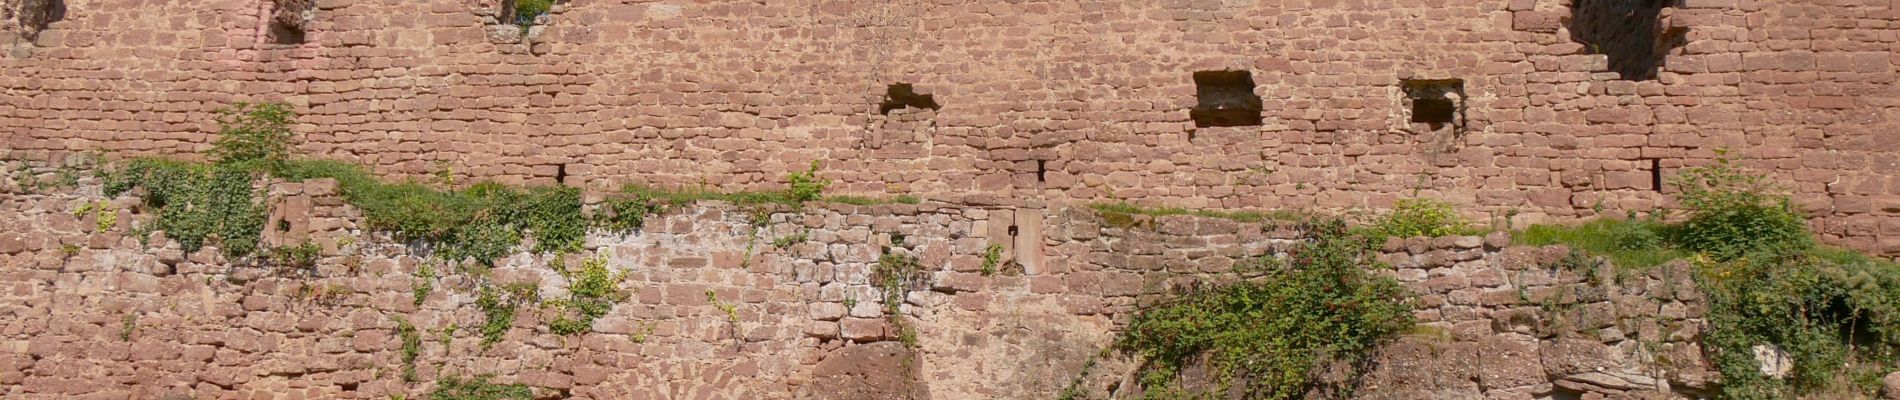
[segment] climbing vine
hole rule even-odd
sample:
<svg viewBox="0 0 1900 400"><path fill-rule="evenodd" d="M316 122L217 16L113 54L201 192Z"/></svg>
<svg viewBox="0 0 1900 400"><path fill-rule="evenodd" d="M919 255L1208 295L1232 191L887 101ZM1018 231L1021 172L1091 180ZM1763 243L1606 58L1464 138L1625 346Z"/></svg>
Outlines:
<svg viewBox="0 0 1900 400"><path fill-rule="evenodd" d="M1149 360L1140 379L1146 398L1241 397L1275 399L1300 398L1311 385L1315 369L1329 360L1356 361L1368 356L1374 347L1413 325L1406 292L1395 280L1368 272L1380 266L1371 256L1372 241L1348 231L1344 222L1334 220L1308 223L1306 242L1289 253L1281 268L1263 269L1261 277L1182 295L1159 306L1140 311L1117 341L1117 346ZM1209 364L1213 387L1197 387L1177 381L1186 367L1203 360Z"/></svg>
<svg viewBox="0 0 1900 400"><path fill-rule="evenodd" d="M560 271L570 279L569 298L565 300L555 301L554 305L561 310L561 314L549 323L550 330L556 334L567 335L582 333L591 330L594 321L609 312L614 305L627 299L630 294L618 288L618 284L622 277L609 271L604 257L594 257L586 260L578 271L570 272L564 270Z"/></svg>

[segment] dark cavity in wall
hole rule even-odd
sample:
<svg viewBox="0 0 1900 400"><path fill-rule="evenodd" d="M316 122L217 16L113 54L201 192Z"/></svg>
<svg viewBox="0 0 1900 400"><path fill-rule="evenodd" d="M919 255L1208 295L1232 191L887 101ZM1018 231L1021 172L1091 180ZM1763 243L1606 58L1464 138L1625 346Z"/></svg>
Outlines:
<svg viewBox="0 0 1900 400"><path fill-rule="evenodd" d="M887 92L879 107L879 114L888 115L891 111L905 108L939 110L940 106L934 99L933 95L917 93L913 85L906 83L900 83L887 86Z"/></svg>
<svg viewBox="0 0 1900 400"><path fill-rule="evenodd" d="M305 43L306 25L314 19L313 10L313 0L274 0L269 20L267 35L271 44L288 45L296 45Z"/></svg>
<svg viewBox="0 0 1900 400"><path fill-rule="evenodd" d="M24 0L20 4L16 18L25 39L31 40L36 39L39 32L49 27L51 23L66 19L67 8L64 0Z"/></svg>
<svg viewBox="0 0 1900 400"><path fill-rule="evenodd" d="M1660 166L1660 159L1651 158L1653 159L1648 159L1648 166L1650 174L1652 190L1658 193L1663 192L1664 184L1662 170Z"/></svg>
<svg viewBox="0 0 1900 400"><path fill-rule="evenodd" d="M567 170L567 164L558 164L556 172L555 180L558 185L567 185L567 179L568 175Z"/></svg>
<svg viewBox="0 0 1900 400"><path fill-rule="evenodd" d="M1437 130L1449 125L1457 130L1462 130L1465 124L1464 83L1461 79L1408 79L1402 81L1401 85L1410 107L1410 122L1428 124L1432 130Z"/></svg>
<svg viewBox="0 0 1900 400"><path fill-rule="evenodd" d="M1263 101L1254 91L1256 85L1249 71L1199 71L1192 74L1196 85L1198 105L1189 112L1197 127L1258 126L1262 124Z"/></svg>
<svg viewBox="0 0 1900 400"><path fill-rule="evenodd" d="M1036 160L1036 173L1037 181L1040 183L1046 182L1047 168L1047 160Z"/></svg>
<svg viewBox="0 0 1900 400"><path fill-rule="evenodd" d="M1603 54L1607 56L1610 71L1617 72L1623 80L1652 80L1656 78L1667 54L1671 49L1681 46L1685 40L1686 29L1666 29L1660 17L1662 8L1673 6L1676 0L1573 0L1572 14L1567 23L1573 39L1585 46L1585 50L1593 54Z"/></svg>

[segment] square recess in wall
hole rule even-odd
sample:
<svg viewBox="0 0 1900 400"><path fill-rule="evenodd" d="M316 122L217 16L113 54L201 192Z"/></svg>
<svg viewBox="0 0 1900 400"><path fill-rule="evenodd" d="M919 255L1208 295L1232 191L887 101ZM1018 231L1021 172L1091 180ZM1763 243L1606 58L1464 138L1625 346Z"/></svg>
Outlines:
<svg viewBox="0 0 1900 400"><path fill-rule="evenodd" d="M305 43L306 27L314 20L315 8L313 4L315 0L273 0L271 10L267 16L268 22L266 33L266 37L269 43L281 45L299 45Z"/></svg>
<svg viewBox="0 0 1900 400"><path fill-rule="evenodd" d="M1197 106L1189 112L1197 127L1258 126L1262 124L1263 101L1255 92L1256 85L1249 71L1199 71L1192 74L1197 90Z"/></svg>
<svg viewBox="0 0 1900 400"><path fill-rule="evenodd" d="M66 19L67 7L64 0L25 0L6 7L18 7L13 10L0 10L1 11L15 11L11 13L0 12L0 17L10 16L13 21L6 21L17 24L19 37L28 41L35 40L40 32L48 28L52 23Z"/></svg>
<svg viewBox="0 0 1900 400"><path fill-rule="evenodd" d="M918 93L913 85L908 83L896 83L888 86L886 94L879 107L879 115L889 115L892 111L906 108L915 109L939 110L941 106L935 101L934 96L926 93Z"/></svg>
<svg viewBox="0 0 1900 400"><path fill-rule="evenodd" d="M1401 82L1409 109L1409 122L1429 125L1431 130L1437 130L1447 126L1457 129L1463 129L1465 105L1464 84L1463 79L1408 79Z"/></svg>

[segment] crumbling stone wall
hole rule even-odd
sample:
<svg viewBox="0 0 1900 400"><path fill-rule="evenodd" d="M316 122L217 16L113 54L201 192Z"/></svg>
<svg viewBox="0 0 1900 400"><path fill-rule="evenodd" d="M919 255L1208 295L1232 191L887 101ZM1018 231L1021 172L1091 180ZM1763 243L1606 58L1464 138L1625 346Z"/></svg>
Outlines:
<svg viewBox="0 0 1900 400"><path fill-rule="evenodd" d="M769 223L753 226L753 209L708 202L656 215L638 234L589 236L586 251L603 256L632 296L579 335L554 335L547 326L552 310L526 305L493 347L481 346L482 310L475 305L476 272L499 284L526 283L544 299L565 299L568 282L543 255L515 254L480 272L436 263L416 249L362 229L360 212L342 202L330 180L270 184L268 245L317 244L321 254L312 267L260 266L221 260L215 248L186 253L156 233L147 247L133 233L147 217L134 198L103 199L91 177L75 189L31 192L0 183L0 310L0 395L10 399L228 397L355 398L422 397L438 378L487 374L574 398L1049 398L1068 390L1099 397L1132 394L1136 361L1104 349L1136 310L1176 290L1220 282L1241 260L1283 252L1298 240L1294 225L1181 216L1155 218L1007 200L984 203L857 206L813 203L801 209L769 209ZM1422 328L1385 349L1361 389L1374 398L1579 394L1676 396L1706 388L1711 377L1694 342L1701 327L1701 301L1679 266L1621 277L1606 265L1568 263L1565 249L1510 247L1505 236L1393 240L1381 257L1414 293ZM872 271L886 250L914 256L928 278L904 291L899 311L917 330L916 347L904 347L886 315ZM418 328L417 382L404 381L399 318ZM99 214L69 211L101 200L117 222L100 230ZM983 274L985 253L993 245L1002 248L996 275ZM414 296L423 284L431 288L419 303Z"/></svg>
<svg viewBox="0 0 1900 400"><path fill-rule="evenodd" d="M496 1L319 2L306 44L280 47L260 38L271 8L258 2L170 2L98 0L72 3L66 18L0 64L0 158L44 161L96 148L115 154L191 154L209 146L210 111L235 100L288 100L302 114L303 153L367 164L384 174L551 182L564 164L572 182L604 189L630 182L765 188L816 159L843 192L1031 198L1058 204L1113 198L1189 207L1346 210L1384 207L1411 193L1454 201L1475 217L1513 215L1522 223L1673 206L1653 178L1710 161L1720 147L1787 183L1827 241L1868 250L1900 252L1900 198L1893 186L1895 113L1895 6L1888 1L1686 1L1657 13L1683 38L1652 81L1625 81L1608 59L1578 42L1574 2L1555 0L1412 2L1055 2L1051 3L587 2L564 4L526 41L494 43ZM1250 71L1263 104L1260 126L1196 128L1194 71ZM1457 135L1414 134L1402 81L1463 79L1462 115ZM941 105L928 122L873 123L886 87L896 82L927 88Z"/></svg>

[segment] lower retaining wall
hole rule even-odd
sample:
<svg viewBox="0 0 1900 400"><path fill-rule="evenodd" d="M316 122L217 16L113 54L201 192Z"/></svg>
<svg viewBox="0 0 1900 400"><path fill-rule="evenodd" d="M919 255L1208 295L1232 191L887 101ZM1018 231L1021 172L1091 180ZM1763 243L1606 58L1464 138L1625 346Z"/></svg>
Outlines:
<svg viewBox="0 0 1900 400"><path fill-rule="evenodd" d="M1291 225L1181 216L1101 215L1085 207L1040 208L942 204L861 206L822 204L765 210L706 202L656 215L637 234L589 236L586 252L603 257L631 295L581 335L556 335L547 326L559 308L526 305L494 345L482 346L483 310L476 303L480 273L497 285L527 283L547 305L567 297L568 280L541 255L515 254L488 270L456 268L419 255L427 252L361 229L359 213L338 199L332 182L271 185L271 244L316 243L322 250L313 268L252 266L222 261L213 248L187 254L161 237L146 246L128 233L147 219L132 198L102 199L95 185L55 194L0 193L0 397L11 399L301 399L425 397L441 378L483 375L539 388L544 396L600 399L811 398L1053 398L1068 388L1092 398L1132 395L1134 359L1103 349L1138 307L1178 288L1220 278L1239 261L1284 251L1299 237ZM1513 247L1497 236L1394 240L1382 256L1395 276L1415 291L1419 329L1383 349L1358 398L1538 398L1566 392L1658 398L1696 392L1713 380L1695 343L1702 326L1700 299L1680 265L1620 276L1606 265L1576 262L1565 249ZM889 322L872 272L885 252L914 255L926 277L907 288L900 309L916 332L914 348L897 344L903 333ZM76 218L72 210L103 199L117 222L103 231L97 212ZM405 381L404 347L415 349L414 381ZM982 274L989 249L997 248L997 274ZM417 339L406 345L398 319L414 324ZM769 224L752 225L757 212L770 213ZM417 287L431 288L417 304Z"/></svg>

